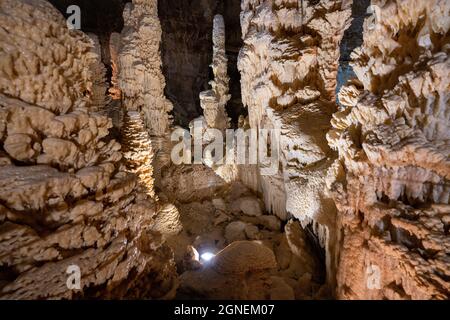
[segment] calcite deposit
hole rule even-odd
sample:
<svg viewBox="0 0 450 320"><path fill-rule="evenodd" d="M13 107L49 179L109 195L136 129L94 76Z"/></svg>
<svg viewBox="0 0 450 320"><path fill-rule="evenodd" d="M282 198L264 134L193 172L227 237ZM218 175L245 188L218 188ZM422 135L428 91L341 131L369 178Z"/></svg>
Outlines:
<svg viewBox="0 0 450 320"><path fill-rule="evenodd" d="M445 299L449 297L449 250L448 224L450 211L449 202L449 117L449 53L450 3L446 1L406 1L371 1L377 15L365 21L363 45L353 52L353 67L357 77L340 90L341 110L333 116L333 127L328 136L329 144L339 152L339 160L333 167L335 178L331 184L338 211L337 228L341 230L337 296L346 299Z"/></svg>
<svg viewBox="0 0 450 320"><path fill-rule="evenodd" d="M69 30L64 18L66 1L41 0L0 0L0 299L240 299L263 300L340 299L450 299L450 204L449 55L450 0L191 0L111 0L106 4L72 0L83 8L80 30ZM246 159L238 158L240 148L251 147L241 136L256 134L259 149L245 149ZM186 141L177 145L171 139L182 130ZM182 163L171 158L178 151L183 151ZM101 22L92 8L103 8ZM272 162L263 161L264 150Z"/></svg>
<svg viewBox="0 0 450 320"><path fill-rule="evenodd" d="M311 1L271 0L261 1L243 0L242 4L241 23L244 45L240 52L239 67L242 77L241 82L243 103L249 108L249 126L255 129L280 129L279 143L281 168L276 175L261 174L264 166L243 169L243 179L255 190L262 191L267 209L284 220L290 215L300 220L304 226L312 223L322 244L327 250L327 258L329 281L333 285L332 275L335 267L335 209L332 199L324 192L327 172L335 156L327 143L326 134L330 126L331 116L336 107L335 100L336 79L339 59L339 45L345 30L350 25L351 1Z"/></svg>
<svg viewBox="0 0 450 320"><path fill-rule="evenodd" d="M223 17L219 15L214 16L213 33L212 37L213 41L213 61L211 65L215 79L210 82L212 89L200 93L200 103L203 110L205 121L208 127L224 131L229 127L229 119L226 112L225 107L231 96L228 94L229 82L229 78L227 74L227 63L228 61L225 52L225 26Z"/></svg>
<svg viewBox="0 0 450 320"><path fill-rule="evenodd" d="M157 172L170 162L170 137L171 117L169 113L173 108L171 102L164 96L165 80L161 70L161 57L159 53L159 49L161 38L161 28L158 16L157 0L134 0L126 5L123 15L124 21L124 28L120 36L120 44L118 56L118 79L119 87L122 93L124 109L141 112L152 141L155 157L154 164Z"/></svg>
<svg viewBox="0 0 450 320"><path fill-rule="evenodd" d="M92 90L90 110L92 111L105 112L106 106L109 102L109 97L105 96L108 89L108 86L106 82L106 68L102 61L102 49L98 38L95 34L89 33L87 34L93 43L92 51L95 53L95 62L91 66L90 70L92 75Z"/></svg>
<svg viewBox="0 0 450 320"><path fill-rule="evenodd" d="M112 121L91 111L91 95L94 77L91 66L97 61L89 38L78 31L69 31L61 14L45 1L39 0L28 1L6 0L0 2L1 22L0 115L1 130L0 211L0 254L1 276L0 297L4 299L46 299L63 298L67 299L96 297L111 298L129 297L156 298L173 297L177 281L171 251L161 242L161 234L151 231L158 209L146 194L139 191L137 177L125 171L119 144L107 136ZM73 265L80 271L79 288L68 288L70 269Z"/></svg>

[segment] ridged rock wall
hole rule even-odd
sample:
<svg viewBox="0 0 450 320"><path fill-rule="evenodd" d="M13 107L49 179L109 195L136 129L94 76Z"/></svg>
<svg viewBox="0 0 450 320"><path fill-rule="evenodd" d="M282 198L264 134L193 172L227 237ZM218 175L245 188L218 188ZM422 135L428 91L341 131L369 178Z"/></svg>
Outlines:
<svg viewBox="0 0 450 320"><path fill-rule="evenodd" d="M311 223L322 244L327 249L327 260L329 283L333 282L335 260L334 253L334 241L335 209L332 199L325 193L327 172L335 157L326 140L326 134L330 127L331 114L336 110L335 98L336 80L339 58L339 45L345 30L350 25L351 1L242 0L241 22L244 45L240 53L238 66L241 73L242 98L249 111L249 124L250 128L280 129L279 143L281 167L277 174L265 175L261 174L263 168L244 167L241 175L244 182L254 189L262 192L267 209L283 219L291 215L300 220L304 227Z"/></svg>
<svg viewBox="0 0 450 320"><path fill-rule="evenodd" d="M79 31L67 31L65 20L51 5L41 0L5 0L0 2L1 25L0 34L0 220L0 298L7 299L88 298L156 298L173 297L176 286L176 276L171 251L163 245L161 235L150 231L154 226L158 210L146 194L138 191L137 177L125 171L119 144L107 136L112 120L91 112L89 95L92 91L91 65L97 61L90 40ZM67 287L71 266L79 267L81 277L80 290L72 290Z"/></svg>
<svg viewBox="0 0 450 320"><path fill-rule="evenodd" d="M354 51L352 64L358 79L350 82L340 90L340 101L343 107L333 118L333 128L328 137L331 146L339 151L339 160L334 166L336 177L331 185L338 210L338 223L341 244L337 297L345 299L448 299L450 295L449 270L450 241L448 236L450 216L449 198L450 190L449 178L450 174L449 157L450 146L449 115L449 56L450 2L443 0L417 1L419 0L374 1L375 15L364 23L364 44Z"/></svg>

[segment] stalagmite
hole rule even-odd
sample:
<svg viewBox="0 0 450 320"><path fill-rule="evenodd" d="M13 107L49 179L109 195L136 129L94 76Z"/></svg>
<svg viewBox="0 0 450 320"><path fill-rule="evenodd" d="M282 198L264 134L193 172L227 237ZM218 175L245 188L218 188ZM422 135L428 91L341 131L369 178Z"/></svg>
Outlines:
<svg viewBox="0 0 450 320"><path fill-rule="evenodd" d="M116 33L113 33L110 35L109 48L111 63L111 85L108 91L111 101L107 108L108 116L112 119L114 127L120 130L123 124L124 112L121 99L122 99L122 93L120 89L119 82L119 54L121 39L120 34Z"/></svg>
<svg viewBox="0 0 450 320"><path fill-rule="evenodd" d="M122 133L123 153L126 160L126 164L129 171L135 174L139 177L139 183L143 192L147 193L150 197L154 197L153 174L153 169L152 165L153 155L152 147L148 132L145 130L145 126L140 113L135 111L127 111L124 118L124 123L122 129Z"/></svg>
<svg viewBox="0 0 450 320"><path fill-rule="evenodd" d="M0 300L7 299L224 299L274 300L347 299L450 299L450 132L449 119L450 75L450 0L203 0L199 1L155 0L70 1L62 0L0 0ZM182 305L175 314L194 315L197 309ZM237 315L254 304L229 304ZM200 315L218 312L204 307ZM256 306L262 314L268 302Z"/></svg>
<svg viewBox="0 0 450 320"><path fill-rule="evenodd" d="M122 93L124 106L126 110L138 111L143 114L146 127L150 135L155 156L154 161L155 173L159 174L162 167L170 163L170 137L171 117L169 113L172 109L172 105L164 95L165 80L161 70L161 58L159 52L161 37L161 28L157 10L157 0L133 0L132 3L127 3L123 14L125 25L121 35L118 66L119 70L119 86ZM154 176L158 182L159 176Z"/></svg>
<svg viewBox="0 0 450 320"><path fill-rule="evenodd" d="M91 102L86 92L92 91L93 77L90 68L97 61L89 38L79 31L69 31L61 14L43 0L5 0L0 2L2 65L0 69L0 134L2 161L0 173L0 256L1 274L0 299L111 298L156 298L173 297L176 287L176 274L171 251L164 245L159 236L151 232L154 218L158 213L154 204L137 190L137 177L122 170L122 154L118 143L107 138L111 122L108 118L91 112ZM70 281L79 275L79 287Z"/></svg>
<svg viewBox="0 0 450 320"><path fill-rule="evenodd" d="M339 152L339 160L334 167L334 179L330 183L338 210L338 227L341 231L337 297L347 299L448 299L450 293L448 259L450 244L448 234L450 184L449 180L450 168L448 160L450 148L449 137L449 54L450 2L441 0L423 1L399 0L389 2L373 0L375 15L364 23L364 44L353 52L353 67L359 81L354 81L343 87L339 95L343 109L333 116L333 128L328 135L329 144Z"/></svg>
<svg viewBox="0 0 450 320"><path fill-rule="evenodd" d="M218 129L223 131L229 127L229 119L226 112L225 107L231 96L228 94L229 86L229 78L227 74L227 63L228 61L225 52L225 26L223 17L220 15L215 15L213 23L213 61L211 65L215 79L209 82L213 89L206 91L200 93L200 103L203 110L204 117L208 127Z"/></svg>

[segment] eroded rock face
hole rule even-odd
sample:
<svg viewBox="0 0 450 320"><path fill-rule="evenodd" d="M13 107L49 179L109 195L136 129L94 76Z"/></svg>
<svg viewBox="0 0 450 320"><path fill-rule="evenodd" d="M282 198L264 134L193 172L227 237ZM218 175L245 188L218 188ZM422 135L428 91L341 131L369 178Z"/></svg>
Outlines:
<svg viewBox="0 0 450 320"><path fill-rule="evenodd" d="M343 107L333 118L333 128L328 137L331 146L339 151L339 161L334 164L335 181L331 184L338 209L338 227L342 230L337 294L340 299L448 299L450 290L449 281L449 247L448 226L450 213L449 202L449 120L447 115L449 106L449 19L450 5L448 1L374 1L376 17L366 20L364 27L364 44L353 53L353 66L358 79L351 82L340 91L340 101Z"/></svg>
<svg viewBox="0 0 450 320"><path fill-rule="evenodd" d="M139 191L137 177L125 170L119 144L107 136L112 120L95 113L90 108L93 77L90 68L96 60L89 39L79 31L69 31L62 16L47 2L39 0L5 0L0 3L1 22L0 113L0 263L1 269L0 298L7 299L87 298L91 297L112 298L130 297L161 298L173 296L176 285L176 275L171 251L164 245L160 234L151 231L158 210L147 194ZM76 266L80 271L80 290L68 289L68 268Z"/></svg>
<svg viewBox="0 0 450 320"><path fill-rule="evenodd" d="M325 193L327 171L331 164L335 155L329 147L326 138L326 133L330 127L331 116L336 107L335 102L336 79L339 59L339 45L345 30L350 25L351 1L312 1L268 0L264 1L244 0L242 3L241 22L244 45L241 50L238 64L241 74L242 100L249 110L249 126L254 129L280 129L279 143L281 168L277 174L265 175L261 174L263 167L241 168L242 179L254 189L262 191L267 209L286 221L289 214L299 219L304 226L313 223L323 246L327 248L328 270L330 285L333 281L334 267L335 208L332 199Z"/></svg>

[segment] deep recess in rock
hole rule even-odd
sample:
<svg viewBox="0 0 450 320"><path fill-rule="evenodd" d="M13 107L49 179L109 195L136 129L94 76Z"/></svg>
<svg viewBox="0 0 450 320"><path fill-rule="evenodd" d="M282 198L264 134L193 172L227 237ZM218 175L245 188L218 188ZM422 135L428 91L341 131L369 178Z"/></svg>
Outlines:
<svg viewBox="0 0 450 320"><path fill-rule="evenodd" d="M240 0L227 0L223 1L215 0L166 0L158 2L158 12L160 19L163 33L162 38L161 52L163 63L163 71L166 81L165 95L174 104L173 112L175 124L187 127L190 121L202 115L198 94L209 88L208 82L212 79L212 72L210 67L212 56L212 34L213 18L216 13L224 16L226 31L226 50L228 58L230 82L230 92L232 97L227 106L227 112L236 126L239 115L246 113L241 101L240 84L240 75L237 69L237 56L242 43L239 22Z"/></svg>
<svg viewBox="0 0 450 320"><path fill-rule="evenodd" d="M354 1L352 7L352 16L353 20L349 28L345 32L340 47L341 54L339 62L339 67L338 71L336 93L339 93L340 89L350 79L356 77L350 64L351 60L350 54L363 43L363 26L364 20L368 15L367 11L370 4L370 0L360 0L358 1ZM339 103L338 98L337 101Z"/></svg>

